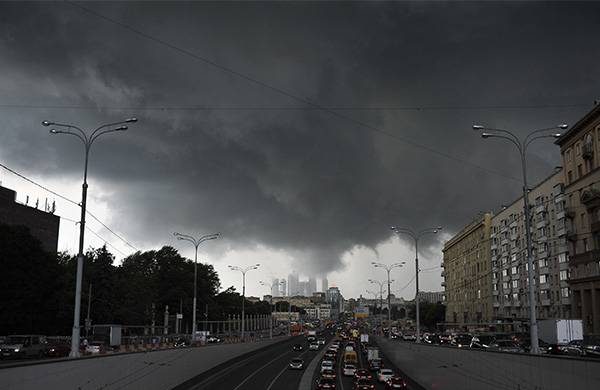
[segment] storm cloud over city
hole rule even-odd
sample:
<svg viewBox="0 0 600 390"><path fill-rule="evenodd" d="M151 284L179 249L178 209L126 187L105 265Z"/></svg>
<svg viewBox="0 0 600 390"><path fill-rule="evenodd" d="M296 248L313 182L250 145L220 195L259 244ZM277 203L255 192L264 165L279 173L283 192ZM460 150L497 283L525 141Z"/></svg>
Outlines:
<svg viewBox="0 0 600 390"><path fill-rule="evenodd" d="M598 50L589 50L600 27L595 21L597 4L565 9L564 4L508 3L303 3L184 3L174 8L165 3L4 3L0 15L1 161L9 167L77 200L82 170L82 150L77 140L50 136L40 122L44 120L75 124L86 129L134 116L139 119L127 132L106 136L95 145L90 156L90 210L96 209L106 223L139 250L177 244L171 232L222 233L223 239L202 247L204 261L224 265L228 262L261 262L268 276L285 278L292 268L306 277L333 274L329 281L356 296L365 289L355 287L372 260L413 262L412 242L393 237L391 224L419 229L443 225L443 233L424 241L425 267L440 266L442 243L479 213L513 201L521 192L519 162L509 144L483 140L470 128L475 122L522 132L575 121L591 108L598 92ZM532 183L549 175L560 162L559 148L550 141L534 145L528 158ZM77 219L77 208L50 194L40 193L6 171L2 182L15 188L21 198L28 194L57 200L57 214ZM59 249L75 252L75 225L62 221ZM96 231L126 254L134 250L99 225ZM440 289L438 272L422 276L431 289ZM102 241L90 235L90 246L102 246ZM235 275L223 285L238 283Z"/></svg>

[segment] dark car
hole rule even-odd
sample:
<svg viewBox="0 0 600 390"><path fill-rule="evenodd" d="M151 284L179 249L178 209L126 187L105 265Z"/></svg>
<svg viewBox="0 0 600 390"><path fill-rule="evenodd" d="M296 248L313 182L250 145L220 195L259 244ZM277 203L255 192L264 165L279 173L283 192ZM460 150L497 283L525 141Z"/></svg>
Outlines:
<svg viewBox="0 0 600 390"><path fill-rule="evenodd" d="M354 380L363 379L367 379L371 380L372 379L372 375L368 370L364 369L357 369L354 376Z"/></svg>
<svg viewBox="0 0 600 390"><path fill-rule="evenodd" d="M494 343L489 346L488 350L494 350L504 352L522 353L526 351L517 343L511 339L508 340L498 340L494 341Z"/></svg>
<svg viewBox="0 0 600 390"><path fill-rule="evenodd" d="M477 349L486 349L496 340L495 336L491 335L476 335L474 336L473 336L470 344L470 348Z"/></svg>
<svg viewBox="0 0 600 390"><path fill-rule="evenodd" d="M189 345L189 344L186 339L182 338L177 338L174 343L174 347L185 347Z"/></svg>
<svg viewBox="0 0 600 390"><path fill-rule="evenodd" d="M295 369L302 370L304 367L304 361L300 358L295 358L290 361L289 366L290 369Z"/></svg>
<svg viewBox="0 0 600 390"><path fill-rule="evenodd" d="M363 379L358 379L354 381L354 383L353 390L366 390L375 389L375 385L371 380L362 378Z"/></svg>
<svg viewBox="0 0 600 390"><path fill-rule="evenodd" d="M398 376L394 376L388 380L385 384L385 388L386 390L399 389L407 389L407 384L405 380L402 377Z"/></svg>
<svg viewBox="0 0 600 390"><path fill-rule="evenodd" d="M459 334L455 335L450 344L459 348L466 348L470 347L473 336L472 336L468 334Z"/></svg>
<svg viewBox="0 0 600 390"><path fill-rule="evenodd" d="M336 382L334 379L324 378L322 377L316 381L316 385L315 389L335 389L336 387Z"/></svg>
<svg viewBox="0 0 600 390"><path fill-rule="evenodd" d="M331 379L335 380L337 376L336 373L333 369L325 369L321 371L321 377L324 378Z"/></svg>
<svg viewBox="0 0 600 390"><path fill-rule="evenodd" d="M303 350L303 346L300 344L296 344L294 345L293 346L293 351L301 351Z"/></svg>
<svg viewBox="0 0 600 390"><path fill-rule="evenodd" d="M370 359L368 366L370 371L377 371L383 367L383 363L381 359L372 359L371 361Z"/></svg>
<svg viewBox="0 0 600 390"><path fill-rule="evenodd" d="M49 357L65 357L69 356L71 348L71 345L66 343L52 343L48 345L48 347L46 355Z"/></svg>

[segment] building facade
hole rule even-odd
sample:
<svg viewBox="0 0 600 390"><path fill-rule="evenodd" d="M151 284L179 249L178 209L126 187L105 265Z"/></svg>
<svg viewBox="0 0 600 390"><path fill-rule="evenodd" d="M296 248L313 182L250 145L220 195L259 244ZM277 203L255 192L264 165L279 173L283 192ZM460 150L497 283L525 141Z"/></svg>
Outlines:
<svg viewBox="0 0 600 390"><path fill-rule="evenodd" d="M321 304L319 305L309 306L304 309L306 312L306 316L308 319L312 319L327 320L331 318L331 305L327 304Z"/></svg>
<svg viewBox="0 0 600 390"><path fill-rule="evenodd" d="M581 119L567 132L555 142L560 146L563 167L565 188L563 213L565 217L563 229L566 236L569 256L568 263L570 274L568 282L570 286L573 318L582 318L584 327L584 335L600 335L600 104L596 104L594 108Z"/></svg>
<svg viewBox="0 0 600 390"><path fill-rule="evenodd" d="M568 282L569 274L565 227L563 172L559 170L531 189L529 193L533 258L535 281L536 311L538 319L557 318L570 318L572 313ZM502 322L529 321L529 286L523 196L500 211L492 217L491 244L492 290L493 300L493 320Z"/></svg>
<svg viewBox="0 0 600 390"><path fill-rule="evenodd" d="M48 212L16 202L16 192L7 188L0 186L0 223L12 226L23 226L27 227L32 235L40 241L44 250L50 253L57 253L58 239L60 218L51 212Z"/></svg>
<svg viewBox="0 0 600 390"><path fill-rule="evenodd" d="M442 291L430 292L426 291L422 291L421 293L420 291L420 297L421 301L426 302L433 304L439 303L443 303L445 302L444 297L444 292Z"/></svg>
<svg viewBox="0 0 600 390"><path fill-rule="evenodd" d="M326 302L331 305L331 319L337 319L339 315L343 312L344 308L344 299L340 291L337 287L330 287L326 292Z"/></svg>
<svg viewBox="0 0 600 390"><path fill-rule="evenodd" d="M446 298L446 322L461 325L481 323L487 323L491 321L492 315L491 275L490 250L491 213L485 213L480 215L451 239L444 244L443 252L442 275L444 279L442 285L445 289L444 294Z"/></svg>

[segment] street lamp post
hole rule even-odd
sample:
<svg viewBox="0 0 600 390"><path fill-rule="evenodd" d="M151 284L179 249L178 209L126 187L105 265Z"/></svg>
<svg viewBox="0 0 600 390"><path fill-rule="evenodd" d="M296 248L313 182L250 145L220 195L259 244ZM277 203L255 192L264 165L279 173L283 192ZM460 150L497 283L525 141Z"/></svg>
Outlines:
<svg viewBox="0 0 600 390"><path fill-rule="evenodd" d="M79 243L77 262L76 288L75 295L74 320L73 324L70 357L75 358L80 356L79 348L80 334L81 293L84 255L83 253L84 245L85 222L88 184L87 183L87 174L90 149L94 141L104 134L120 131L126 131L128 128L127 123L133 123L137 122L137 118L131 118L123 121L105 124L98 127L89 134L78 127L73 125L46 121L41 122L44 127L55 126L63 130L59 130L52 128L50 134L65 134L77 137L84 144L85 152L84 173L83 177Z"/></svg>
<svg viewBox="0 0 600 390"><path fill-rule="evenodd" d="M239 271L242 273L243 277L242 310L241 334L242 341L245 341L245 280L246 272L259 268L260 264L256 264L251 266L246 267L230 266L232 265L227 266L234 271Z"/></svg>
<svg viewBox="0 0 600 390"><path fill-rule="evenodd" d="M443 227L428 228L418 231L413 230L409 228L397 227L391 227L392 231L399 235L401 234L405 234L409 236L413 239L415 248L415 269L416 291L415 299L416 311L416 342L420 344L420 305L419 282L419 276L420 268L419 270L418 247L419 241L421 237L427 234L437 234Z"/></svg>
<svg viewBox="0 0 600 390"><path fill-rule="evenodd" d="M217 239L221 237L221 233L216 233L202 236L196 239L192 236L175 232L172 234L179 240L187 241L193 244L195 248L194 269L194 293L193 297L192 326L192 338L195 334L197 329L196 317L197 305L197 260L198 246L203 242L209 240Z"/></svg>
<svg viewBox="0 0 600 390"><path fill-rule="evenodd" d="M388 265L382 263L372 262L371 264L376 268L384 268L387 272L387 278L388 296L387 301L388 299L388 326L391 326L391 289L390 284L391 286L390 274L391 270L395 268L401 268L406 262L401 262ZM391 331L388 331L388 337L391 338Z"/></svg>
<svg viewBox="0 0 600 390"><path fill-rule="evenodd" d="M383 323L382 319L383 313L383 286L387 283L384 281L375 280L371 279L367 279L370 283L378 285L380 289L379 288L380 306L380 313L379 320L381 328ZM388 313L389 311L389 306L388 308Z"/></svg>
<svg viewBox="0 0 600 390"><path fill-rule="evenodd" d="M272 297L273 299L272 292L272 285L268 285L270 284L263 282L265 281L259 281L259 284L268 288L269 288L269 294L271 297L269 304L270 304L270 312L271 310L270 317L270 323L269 321L270 327L269 336L271 340L273 336L272 331L273 333L273 308ZM278 283L279 285L283 285L283 284L280 280Z"/></svg>
<svg viewBox="0 0 600 390"><path fill-rule="evenodd" d="M535 285L533 267L532 249L531 226L529 204L529 190L527 182L526 155L527 149L532 142L538 139L545 138L557 138L561 136L560 132L548 134L552 131L568 129L568 125L562 124L554 127L535 130L531 132L521 139L510 131L502 129L489 128L479 125L473 125L474 131L483 131L481 134L482 138L501 138L507 140L515 145L519 153L521 162L523 185L523 191L524 213L526 237L528 274L529 302L530 332L531 344L530 351L533 355L539 353L538 329L536 315Z"/></svg>

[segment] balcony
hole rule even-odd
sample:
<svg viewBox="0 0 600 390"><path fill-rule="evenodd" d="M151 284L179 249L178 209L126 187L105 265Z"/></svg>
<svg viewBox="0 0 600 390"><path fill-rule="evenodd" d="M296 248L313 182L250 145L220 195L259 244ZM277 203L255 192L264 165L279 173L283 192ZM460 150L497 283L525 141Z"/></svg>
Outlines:
<svg viewBox="0 0 600 390"><path fill-rule="evenodd" d="M561 219L565 218L566 215L564 210L559 210L561 211L557 211L555 215L556 215L556 219L560 220Z"/></svg>
<svg viewBox="0 0 600 390"><path fill-rule="evenodd" d="M588 208L600 206L600 190L592 187L588 187L588 188L582 191L580 197L580 201Z"/></svg>
<svg viewBox="0 0 600 390"><path fill-rule="evenodd" d="M541 213L545 211L545 205L541 204L542 205L537 205L535 208L535 213L537 214Z"/></svg>
<svg viewBox="0 0 600 390"><path fill-rule="evenodd" d="M569 265L574 266L582 264L586 264L600 261L600 250L595 249L597 250L593 250L578 254L572 255L569 260Z"/></svg>
<svg viewBox="0 0 600 390"><path fill-rule="evenodd" d="M492 292L493 296L498 296L499 295L499 291L497 290L495 290Z"/></svg>
<svg viewBox="0 0 600 390"><path fill-rule="evenodd" d="M550 299L541 299L541 305L544 306L551 306L551 302Z"/></svg>
<svg viewBox="0 0 600 390"><path fill-rule="evenodd" d="M571 302L570 297L561 297L561 304L566 305L571 305Z"/></svg>
<svg viewBox="0 0 600 390"><path fill-rule="evenodd" d="M496 308L500 307L500 303L498 302L493 302L493 307Z"/></svg>
<svg viewBox="0 0 600 390"><path fill-rule="evenodd" d="M576 210L575 208L571 206L567 206L564 210L566 218L573 219L576 215Z"/></svg>
<svg viewBox="0 0 600 390"><path fill-rule="evenodd" d="M567 231L565 226L558 226L556 230L556 235L559 237L566 235Z"/></svg>
<svg viewBox="0 0 600 390"><path fill-rule="evenodd" d="M569 264L568 262L564 262L562 263L558 263L559 265L559 270L568 270L569 268Z"/></svg>
<svg viewBox="0 0 600 390"><path fill-rule="evenodd" d="M521 302L519 301L513 301L512 304L513 307L519 307L521 306Z"/></svg>
<svg viewBox="0 0 600 390"><path fill-rule="evenodd" d="M446 282L444 281L442 281L441 284L442 287L446 287Z"/></svg>
<svg viewBox="0 0 600 390"><path fill-rule="evenodd" d="M540 220L536 222L536 228L539 229L546 226L547 224L546 220Z"/></svg>

